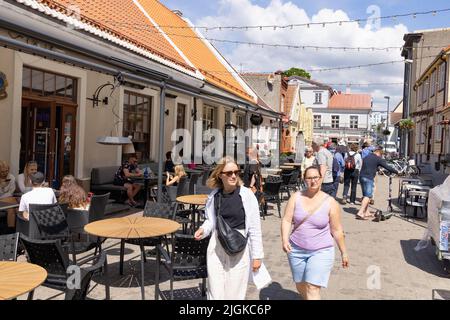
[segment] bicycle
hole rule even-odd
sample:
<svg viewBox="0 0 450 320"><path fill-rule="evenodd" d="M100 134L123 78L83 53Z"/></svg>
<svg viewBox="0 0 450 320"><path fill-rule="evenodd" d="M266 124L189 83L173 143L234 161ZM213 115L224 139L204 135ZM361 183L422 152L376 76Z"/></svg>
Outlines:
<svg viewBox="0 0 450 320"><path fill-rule="evenodd" d="M420 171L418 167L414 164L414 160L408 160L408 159L404 157L405 158L392 159L387 161L390 165L398 171L398 174L393 174L394 178L396 175L401 176L416 176L420 174Z"/></svg>

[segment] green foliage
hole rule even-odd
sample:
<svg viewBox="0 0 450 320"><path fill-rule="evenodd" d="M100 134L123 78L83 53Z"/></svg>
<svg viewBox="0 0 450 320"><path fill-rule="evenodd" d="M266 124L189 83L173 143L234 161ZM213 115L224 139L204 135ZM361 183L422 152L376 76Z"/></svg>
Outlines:
<svg viewBox="0 0 450 320"><path fill-rule="evenodd" d="M287 77L294 76L299 76L305 78L310 79L311 77L310 73L307 72L303 69L293 67L283 72L283 75Z"/></svg>
<svg viewBox="0 0 450 320"><path fill-rule="evenodd" d="M414 128L415 124L411 119L402 119L399 123L399 127L402 129L410 130Z"/></svg>

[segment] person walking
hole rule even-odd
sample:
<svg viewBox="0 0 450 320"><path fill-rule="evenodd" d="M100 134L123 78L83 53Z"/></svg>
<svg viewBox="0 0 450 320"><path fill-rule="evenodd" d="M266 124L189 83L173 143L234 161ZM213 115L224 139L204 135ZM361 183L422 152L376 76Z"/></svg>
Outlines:
<svg viewBox="0 0 450 320"><path fill-rule="evenodd" d="M383 152L382 148L378 148L364 158L360 174L360 181L362 189L363 197L361 207L356 216L356 219L367 220L374 216L374 213L372 214L369 209L370 200L373 196L374 185L374 181L377 171L380 166L393 173L398 174L398 171L394 168L387 164L386 160L382 158Z"/></svg>
<svg viewBox="0 0 450 320"><path fill-rule="evenodd" d="M207 296L209 300L245 300L250 271L258 271L264 258L259 207L257 200L252 191L244 186L239 176L240 170L233 158L226 157L221 159L209 178L207 183L209 187L214 189L208 196L205 212L206 220L194 235L195 239L199 240L211 235L207 251L207 269L208 275ZM228 255L220 243L216 226L216 221L218 213L230 227L235 229L248 238L247 244L244 250L234 255Z"/></svg>
<svg viewBox="0 0 450 320"><path fill-rule="evenodd" d="M248 153L248 164L245 165L243 175L243 180L244 186L250 189L255 193L259 191L262 186L261 182L261 164L258 159L257 150L253 148L249 148Z"/></svg>
<svg viewBox="0 0 450 320"><path fill-rule="evenodd" d="M315 164L316 159L314 155L314 151L313 151L312 147L307 146L305 149L305 153L301 163L301 172L304 173L306 169L307 168Z"/></svg>
<svg viewBox="0 0 450 320"><path fill-rule="evenodd" d="M333 167L333 156L330 151L326 149L323 145L323 141L320 137L315 137L312 143L312 147L316 154L316 164L320 167L320 171L322 179L321 190L331 196L333 196L335 192L335 187L333 181L332 169Z"/></svg>
<svg viewBox="0 0 450 320"><path fill-rule="evenodd" d="M332 171L334 190L332 194L330 195L335 198L337 198L336 197L341 179L341 175L342 175L344 171L344 167L345 163L344 162L343 151L345 147L341 146L336 147L338 148L331 148L329 149L330 151L333 155L333 160Z"/></svg>
<svg viewBox="0 0 450 320"><path fill-rule="evenodd" d="M349 259L344 239L344 234L341 222L340 206L332 197L320 190L322 178L320 168L315 165L306 169L304 176L307 187L305 191L295 193L288 201L281 224L282 248L287 254L294 282L300 295L306 300L319 300L321 287L326 289L335 257L334 241L336 242L341 253L341 264L346 269L349 265Z"/></svg>
<svg viewBox="0 0 450 320"><path fill-rule="evenodd" d="M344 158L345 167L344 172L344 187L342 197L342 203L344 204L348 203L355 204L356 198L356 194L358 182L359 175L362 165L362 160L361 156L358 152L358 147L356 144L352 144L349 152L347 152ZM350 198L348 198L348 192L351 186Z"/></svg>

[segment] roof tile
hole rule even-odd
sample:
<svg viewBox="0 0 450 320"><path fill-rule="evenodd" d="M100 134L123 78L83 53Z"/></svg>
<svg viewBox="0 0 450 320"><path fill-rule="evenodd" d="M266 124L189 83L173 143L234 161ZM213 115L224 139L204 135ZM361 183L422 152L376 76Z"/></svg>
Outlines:
<svg viewBox="0 0 450 320"><path fill-rule="evenodd" d="M328 108L333 109L348 109L359 110L357 109L366 110L370 110L372 107L372 102L371 104L372 99L370 94L347 94L343 93L341 94L334 94L329 101L329 105Z"/></svg>

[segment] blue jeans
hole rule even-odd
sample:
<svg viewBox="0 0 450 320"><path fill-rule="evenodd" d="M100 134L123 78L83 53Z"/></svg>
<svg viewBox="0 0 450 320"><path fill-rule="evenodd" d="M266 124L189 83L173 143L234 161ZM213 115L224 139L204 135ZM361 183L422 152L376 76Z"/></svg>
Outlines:
<svg viewBox="0 0 450 320"><path fill-rule="evenodd" d="M322 183L321 190L329 195L333 197L335 197L336 191L335 187L334 182L330 182L332 183Z"/></svg>

